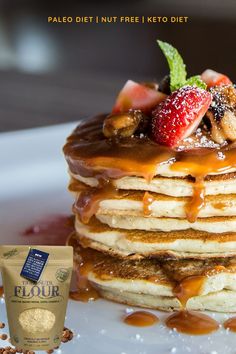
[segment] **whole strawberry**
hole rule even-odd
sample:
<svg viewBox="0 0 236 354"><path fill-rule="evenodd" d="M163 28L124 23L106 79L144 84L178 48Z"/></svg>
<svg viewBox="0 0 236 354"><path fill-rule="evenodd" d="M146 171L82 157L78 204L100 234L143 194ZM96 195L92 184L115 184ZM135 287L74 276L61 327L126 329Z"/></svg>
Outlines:
<svg viewBox="0 0 236 354"><path fill-rule="evenodd" d="M159 104L152 114L152 135L155 142L174 148L185 138L189 136L196 130L209 107L212 100L211 94L205 90L194 86L185 86L173 92L166 100Z"/></svg>

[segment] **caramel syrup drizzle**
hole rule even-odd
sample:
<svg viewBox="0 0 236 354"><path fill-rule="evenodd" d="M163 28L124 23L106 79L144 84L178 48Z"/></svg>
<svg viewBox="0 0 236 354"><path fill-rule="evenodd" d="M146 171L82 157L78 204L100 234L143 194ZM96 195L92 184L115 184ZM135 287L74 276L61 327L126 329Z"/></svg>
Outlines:
<svg viewBox="0 0 236 354"><path fill-rule="evenodd" d="M205 205L205 191L204 180L201 178L196 178L194 185L193 191L193 195L190 201L186 206L186 217L189 222L193 223L195 222L200 211Z"/></svg>
<svg viewBox="0 0 236 354"><path fill-rule="evenodd" d="M88 272L92 269L87 265L79 264L81 265L77 265L76 271L77 277L77 289L75 290L70 291L69 295L70 299L83 302L94 301L100 298L99 294L96 289L92 286L87 277Z"/></svg>
<svg viewBox="0 0 236 354"><path fill-rule="evenodd" d="M88 223L91 217L96 214L97 210L98 212L100 202L105 199L114 198L118 195L118 191L113 187L111 182L107 182L109 183L104 184L98 188L88 189L84 191L81 191L74 205L74 211L78 213L80 216L82 222L87 223Z"/></svg>
<svg viewBox="0 0 236 354"><path fill-rule="evenodd" d="M93 259L86 256L82 249L79 245L74 232L68 238L66 244L73 247L76 255L79 251L79 260L74 260L74 270L76 277L76 289L70 291L69 295L70 299L83 302L94 301L100 298L98 291L91 284L88 279L88 274L93 268Z"/></svg>
<svg viewBox="0 0 236 354"><path fill-rule="evenodd" d="M173 290L174 295L178 298L183 308L185 308L188 300L192 297L199 295L200 292L206 278L206 277L201 275L197 276L193 275L195 276L190 276L185 278L176 285Z"/></svg>
<svg viewBox="0 0 236 354"><path fill-rule="evenodd" d="M189 204L186 208L186 216L189 222L195 222L200 210L204 207L205 203L205 191L204 180L207 175L211 174L226 173L230 171L231 169L236 167L236 163L235 144L231 145L221 150L219 149L214 149L210 152L206 149L199 150L199 155L188 154L188 150L186 153L179 161L175 161L171 166L171 169L174 171L184 172L194 177L195 181L193 188L193 194L192 199Z"/></svg>
<svg viewBox="0 0 236 354"><path fill-rule="evenodd" d="M84 185L81 191L80 191L74 204L73 209L75 213L79 214L80 218L83 223L88 223L92 216L96 214L99 209L100 202L106 199L120 199L126 196L129 193L126 191L122 191L115 188L111 180L106 181L100 180L98 188L90 188ZM75 184L79 182L74 182ZM81 186L81 183L78 184Z"/></svg>
<svg viewBox="0 0 236 354"><path fill-rule="evenodd" d="M112 181L108 181L105 183L102 181L100 181L99 187L96 188L88 187L80 182L75 180L72 180L69 186L69 190L73 192L78 192L76 200L73 207L73 211L77 214L79 214L80 218L83 223L88 223L92 216L96 214L99 209L100 202L106 199L119 199L123 198L129 194L129 192L124 190L119 190L114 187ZM145 192L142 200L143 204L143 212L145 216L149 216L151 213L151 204L155 201L155 197L151 194L149 192Z"/></svg>

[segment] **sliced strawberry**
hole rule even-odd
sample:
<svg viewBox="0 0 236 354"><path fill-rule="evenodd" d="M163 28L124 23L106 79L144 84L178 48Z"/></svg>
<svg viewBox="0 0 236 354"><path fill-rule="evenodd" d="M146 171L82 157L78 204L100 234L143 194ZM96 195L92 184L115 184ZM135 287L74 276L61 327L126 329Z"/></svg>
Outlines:
<svg viewBox="0 0 236 354"><path fill-rule="evenodd" d="M147 114L150 113L155 106L166 98L166 95L162 93L144 85L135 82L131 80L128 80L120 92L117 98L114 106L112 112L112 114L125 112L130 109L138 109Z"/></svg>
<svg viewBox="0 0 236 354"><path fill-rule="evenodd" d="M176 147L180 142L182 140L192 134L193 131L197 129L198 126L209 107L212 100L211 94L205 90L196 87L188 86L184 86L170 95L166 100L159 104L152 114L152 132L153 138L157 143L172 147Z"/></svg>
<svg viewBox="0 0 236 354"><path fill-rule="evenodd" d="M206 83L208 88L215 86L230 85L232 84L231 80L225 75L217 72L210 69L206 69L201 75L201 79Z"/></svg>

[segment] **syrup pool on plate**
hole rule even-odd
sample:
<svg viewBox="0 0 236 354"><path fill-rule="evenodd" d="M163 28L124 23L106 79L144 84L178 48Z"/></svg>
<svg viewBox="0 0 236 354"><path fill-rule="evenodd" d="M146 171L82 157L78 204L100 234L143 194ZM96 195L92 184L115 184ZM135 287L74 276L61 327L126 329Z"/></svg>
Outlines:
<svg viewBox="0 0 236 354"><path fill-rule="evenodd" d="M233 318L230 318L223 323L225 324L223 324L225 329L227 329L233 332L236 332L236 317L231 317Z"/></svg>
<svg viewBox="0 0 236 354"><path fill-rule="evenodd" d="M4 291L3 286L0 286L0 298L3 297L4 293Z"/></svg>
<svg viewBox="0 0 236 354"><path fill-rule="evenodd" d="M198 312L182 310L175 313L168 317L166 321L167 328L175 329L179 332L186 334L195 335L202 335L209 334L215 331L219 328L219 323L213 319L209 316Z"/></svg>
<svg viewBox="0 0 236 354"><path fill-rule="evenodd" d="M27 243L31 244L46 245L65 245L67 239L69 235L74 229L74 217L71 215L62 215L49 215L30 225L22 232L22 237L24 237Z"/></svg>
<svg viewBox="0 0 236 354"><path fill-rule="evenodd" d="M145 311L136 311L124 317L123 321L128 325L140 327L144 327L151 326L159 322L159 318L155 315L149 312Z"/></svg>

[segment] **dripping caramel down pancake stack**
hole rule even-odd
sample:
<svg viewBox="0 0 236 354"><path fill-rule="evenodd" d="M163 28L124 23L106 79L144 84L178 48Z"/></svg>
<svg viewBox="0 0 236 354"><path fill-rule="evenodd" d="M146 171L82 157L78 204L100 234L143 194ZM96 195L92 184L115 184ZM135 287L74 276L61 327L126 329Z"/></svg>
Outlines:
<svg viewBox="0 0 236 354"><path fill-rule="evenodd" d="M76 250L88 266L86 275L91 283L103 297L127 304L167 310L180 309L183 305L188 309L236 312L236 146L234 142L236 138L236 91L230 81L218 86L211 85L212 71L207 77L206 71L202 76L208 85L206 89L185 85L169 94L166 90L157 91L155 86L137 84L129 80L118 97L115 107L110 115L101 115L81 123L68 138L63 150L69 167L70 180L69 189L75 197L73 208L75 216L75 237L81 245ZM140 101L145 96L145 103Z"/></svg>

